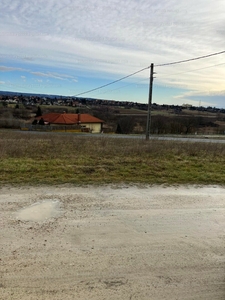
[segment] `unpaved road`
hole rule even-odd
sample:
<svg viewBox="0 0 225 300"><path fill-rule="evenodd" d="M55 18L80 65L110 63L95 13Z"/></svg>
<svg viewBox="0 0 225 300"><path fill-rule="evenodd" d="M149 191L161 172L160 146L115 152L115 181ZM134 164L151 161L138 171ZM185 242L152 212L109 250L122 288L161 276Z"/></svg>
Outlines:
<svg viewBox="0 0 225 300"><path fill-rule="evenodd" d="M24 300L39 299L55 300L60 299L108 300L127 299L153 300L174 299L212 300L225 299L225 190L221 187L196 187L192 186L166 187L144 187L128 186L112 187L108 186L98 187L32 187L22 188L4 187L0 189L0 299L20 299Z"/></svg>

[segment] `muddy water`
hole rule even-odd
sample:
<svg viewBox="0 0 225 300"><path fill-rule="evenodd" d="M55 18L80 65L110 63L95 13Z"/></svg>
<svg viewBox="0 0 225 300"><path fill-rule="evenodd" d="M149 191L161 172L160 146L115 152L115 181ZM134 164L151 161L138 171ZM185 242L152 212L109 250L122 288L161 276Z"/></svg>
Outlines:
<svg viewBox="0 0 225 300"><path fill-rule="evenodd" d="M61 213L59 206L59 201L45 201L41 203L36 203L17 212L15 215L18 220L29 221L44 221L50 218L56 217L60 215Z"/></svg>

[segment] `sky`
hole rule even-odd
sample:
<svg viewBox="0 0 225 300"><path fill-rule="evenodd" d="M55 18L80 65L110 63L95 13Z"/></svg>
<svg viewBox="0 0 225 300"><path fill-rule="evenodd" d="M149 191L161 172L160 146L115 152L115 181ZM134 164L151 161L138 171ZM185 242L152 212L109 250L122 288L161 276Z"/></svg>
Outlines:
<svg viewBox="0 0 225 300"><path fill-rule="evenodd" d="M53 94L67 96L75 96L109 83L145 68L142 72L101 89L83 94L82 97L148 103L149 77L150 72L148 68L154 62L153 103L178 105L189 104L196 106L210 106L220 108L225 108L225 53L183 63L163 66L159 65L203 56L224 51L225 47L225 0L214 1L208 0L107 0L60 0L1 0L0 23L0 37L1 41L0 58L0 90L24 93L36 93Z"/></svg>

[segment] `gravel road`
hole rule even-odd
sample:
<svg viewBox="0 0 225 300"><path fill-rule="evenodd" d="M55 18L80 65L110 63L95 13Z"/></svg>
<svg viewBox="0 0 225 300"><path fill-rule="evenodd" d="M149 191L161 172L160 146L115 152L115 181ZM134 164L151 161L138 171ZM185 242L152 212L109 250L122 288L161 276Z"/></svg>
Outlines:
<svg viewBox="0 0 225 300"><path fill-rule="evenodd" d="M122 299L155 300L191 299L196 300L225 300L225 188L217 186L204 187L196 186L174 186L170 187L156 186L91 186L83 187L61 186L55 187L43 186L39 187L1 187L0 192L0 299L47 300L77 299L108 300Z"/></svg>

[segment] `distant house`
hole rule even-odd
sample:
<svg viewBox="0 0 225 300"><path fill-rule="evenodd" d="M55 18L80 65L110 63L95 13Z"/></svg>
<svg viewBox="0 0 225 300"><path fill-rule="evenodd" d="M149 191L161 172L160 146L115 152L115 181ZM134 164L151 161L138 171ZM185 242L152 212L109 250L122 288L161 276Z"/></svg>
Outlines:
<svg viewBox="0 0 225 300"><path fill-rule="evenodd" d="M65 125L63 126L70 125L80 125L83 130L85 131L89 131L93 133L101 133L104 121L97 118L91 115L87 114L80 114L62 113L64 114L58 113L48 113L43 115L36 118L34 119L38 121L42 118L44 120L45 124L56 125L60 126L61 125Z"/></svg>

